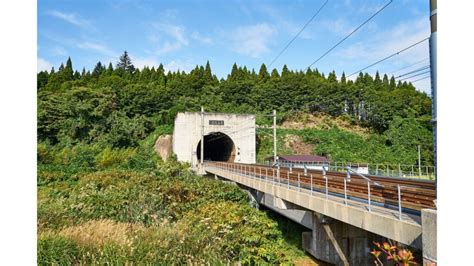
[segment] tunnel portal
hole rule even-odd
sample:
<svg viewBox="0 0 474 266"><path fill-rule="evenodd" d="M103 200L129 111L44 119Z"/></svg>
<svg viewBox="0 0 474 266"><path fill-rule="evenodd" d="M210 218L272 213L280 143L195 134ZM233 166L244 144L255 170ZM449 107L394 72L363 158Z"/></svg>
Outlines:
<svg viewBox="0 0 474 266"><path fill-rule="evenodd" d="M198 168L200 163L201 155L200 147L201 136L204 135L204 160L235 162L251 164L256 162L256 134L255 115L249 114L240 114L218 113L206 112L202 113L198 112L179 112L175 118L172 142L172 150L178 161L190 163L193 168Z"/></svg>
<svg viewBox="0 0 474 266"><path fill-rule="evenodd" d="M235 149L235 145L231 138L227 135L221 132L212 132L204 137L204 160L234 162L236 154ZM200 160L201 154L201 141L199 141L196 150L197 159Z"/></svg>

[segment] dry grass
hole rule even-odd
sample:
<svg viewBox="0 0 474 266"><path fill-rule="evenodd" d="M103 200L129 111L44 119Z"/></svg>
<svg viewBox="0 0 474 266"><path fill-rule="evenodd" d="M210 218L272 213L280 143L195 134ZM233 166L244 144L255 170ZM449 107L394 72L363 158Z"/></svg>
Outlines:
<svg viewBox="0 0 474 266"><path fill-rule="evenodd" d="M328 115L320 113L316 114L299 113L291 117L291 119L287 120L282 123L281 128L294 129L303 129L307 128L322 129L329 129L335 126L342 130L357 134L366 137L370 134L369 130L360 126L351 124L351 122L346 119L342 117L332 117Z"/></svg>
<svg viewBox="0 0 474 266"><path fill-rule="evenodd" d="M108 243L115 244L119 246L130 246L138 235L146 229L141 225L130 223L122 223L109 220L92 220L80 225L68 227L60 231L59 235L73 240L77 243L86 246L102 247L104 244Z"/></svg>
<svg viewBox="0 0 474 266"><path fill-rule="evenodd" d="M284 146L292 151L293 154L302 155L304 155L313 154L314 152L315 145L307 143L304 142L301 137L296 135L290 134L289 134L285 136L285 141Z"/></svg>

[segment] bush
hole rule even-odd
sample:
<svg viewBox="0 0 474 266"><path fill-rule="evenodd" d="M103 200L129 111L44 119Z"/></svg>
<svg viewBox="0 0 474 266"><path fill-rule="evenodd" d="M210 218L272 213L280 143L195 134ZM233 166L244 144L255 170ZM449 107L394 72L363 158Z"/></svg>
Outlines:
<svg viewBox="0 0 474 266"><path fill-rule="evenodd" d="M118 149L114 149L107 147L98 154L95 158L95 163L97 167L102 168L115 167L121 165L126 165L131 158L134 157L137 152L136 148Z"/></svg>

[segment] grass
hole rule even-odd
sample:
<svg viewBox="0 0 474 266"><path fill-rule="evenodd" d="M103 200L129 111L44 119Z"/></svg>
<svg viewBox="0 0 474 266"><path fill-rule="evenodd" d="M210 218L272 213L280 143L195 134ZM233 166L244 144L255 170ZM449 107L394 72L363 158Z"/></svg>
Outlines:
<svg viewBox="0 0 474 266"><path fill-rule="evenodd" d="M118 149L90 147L42 147L39 153L38 176L38 265L102 264L225 264L238 262L244 264L273 264L290 263L306 256L294 240L286 241L287 236L282 230L276 217L250 207L246 194L236 187L219 181L203 178L190 172L187 166L172 160L164 163L152 152L153 142L146 138L138 149ZM299 227L293 225L295 234L301 234Z"/></svg>
<svg viewBox="0 0 474 266"><path fill-rule="evenodd" d="M399 147L386 145L386 137L375 133L362 135L358 133L340 129L335 126L327 129L314 128L294 129L279 128L277 131L277 154L292 154L294 152L284 146L284 140L287 135L295 135L300 137L306 143L314 145L314 149L312 154L326 156L333 161L342 162L364 162L377 163L400 164L410 165L416 163L409 160L405 155L405 153L401 154ZM257 133L259 144L257 151L257 161L262 162L267 157L273 156L273 146L272 129L267 129L261 128ZM416 149L414 149L411 153L416 153Z"/></svg>

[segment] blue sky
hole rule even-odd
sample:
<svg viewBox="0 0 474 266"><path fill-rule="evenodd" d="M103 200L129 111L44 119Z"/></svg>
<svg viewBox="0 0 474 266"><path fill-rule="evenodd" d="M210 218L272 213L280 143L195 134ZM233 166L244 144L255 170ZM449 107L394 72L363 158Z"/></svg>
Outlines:
<svg viewBox="0 0 474 266"><path fill-rule="evenodd" d="M209 59L213 72L219 77L226 77L230 72L233 63L257 70L263 62L268 65L286 44L321 6L326 0L304 1L137 1L125 0L111 1L107 0L63 1L39 0L38 5L38 71L58 66L70 56L75 69L92 69L98 61L107 64L111 62L115 65L121 53L128 51L136 67L156 66L162 63L166 70L174 71L178 69L188 71L198 65L204 65ZM396 0L362 28L313 66L326 73L335 69L338 76L344 71L347 75L429 36L429 0ZM271 67L280 71L284 63L293 70L305 69L316 59L389 1L371 0L330 0L313 21ZM397 76L428 65L429 50L427 41L383 63L366 70L372 74L377 70ZM430 92L429 78L413 83L421 91Z"/></svg>

